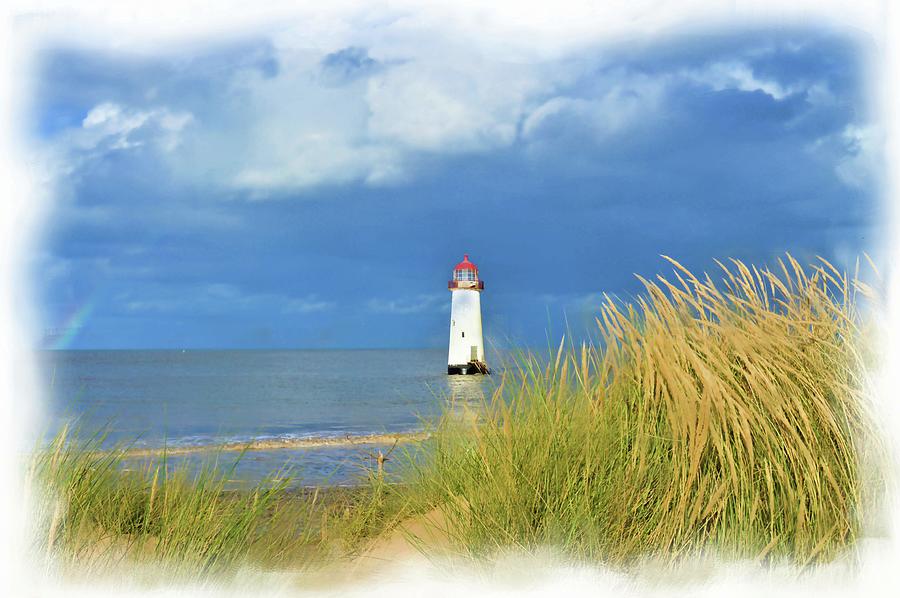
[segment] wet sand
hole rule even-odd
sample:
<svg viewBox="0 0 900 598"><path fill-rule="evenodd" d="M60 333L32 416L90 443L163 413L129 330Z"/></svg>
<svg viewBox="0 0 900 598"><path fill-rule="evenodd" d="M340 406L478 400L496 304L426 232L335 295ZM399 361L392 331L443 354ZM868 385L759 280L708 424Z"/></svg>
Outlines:
<svg viewBox="0 0 900 598"><path fill-rule="evenodd" d="M279 439L256 440L248 442L238 442L190 446L174 446L154 448L135 448L123 450L123 456L127 458L140 457L150 457L166 455L180 455L210 452L262 451L284 449L311 449L327 447L344 447L358 445L389 445L413 442L419 442L427 439L429 435L425 432L374 434L364 435L349 435L342 437Z"/></svg>

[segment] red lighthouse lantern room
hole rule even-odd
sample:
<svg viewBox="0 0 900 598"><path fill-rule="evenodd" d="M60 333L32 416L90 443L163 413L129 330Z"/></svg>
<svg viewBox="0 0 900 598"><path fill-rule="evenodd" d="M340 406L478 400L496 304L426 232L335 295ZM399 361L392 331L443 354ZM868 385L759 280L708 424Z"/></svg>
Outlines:
<svg viewBox="0 0 900 598"><path fill-rule="evenodd" d="M469 261L469 256L465 253L463 261L458 263L455 267L452 274L452 279L448 283L448 289L463 289L484 290L484 282L479 279L477 266L473 263Z"/></svg>

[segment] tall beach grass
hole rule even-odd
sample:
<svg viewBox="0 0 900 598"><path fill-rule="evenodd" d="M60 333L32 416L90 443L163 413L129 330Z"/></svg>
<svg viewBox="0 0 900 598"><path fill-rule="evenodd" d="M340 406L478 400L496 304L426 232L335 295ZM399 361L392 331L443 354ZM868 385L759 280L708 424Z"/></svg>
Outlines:
<svg viewBox="0 0 900 598"><path fill-rule="evenodd" d="M211 454L199 463L171 463L165 454L135 461L128 446L105 447L101 433L84 439L64 428L47 448L34 453L27 473L35 511L34 550L46 565L66 575L80 577L143 569L147 583L156 584L162 579L197 580L230 575L242 569L306 571L349 558L363 549L377 532L393 523L389 516L399 511L384 490L384 479L375 472L358 487L295 487L292 471L284 468L249 486L234 487L234 470L243 456L228 452Z"/></svg>
<svg viewBox="0 0 900 598"><path fill-rule="evenodd" d="M549 361L527 356L517 360L495 394L467 421L446 417L437 424L425 462L412 468L411 476L426 498L422 509L440 509L445 532L463 552L477 556L508 548L554 547L577 559L626 567L652 558L672 563L682 557L710 551L729 558L777 559L801 565L832 559L859 538L863 517L874 508L879 483L866 456L877 438L866 405L866 374L872 358L858 300L872 289L823 261L805 269L789 255L772 271L735 262L721 265L722 282L696 276L672 259L672 279L642 280L645 292L632 306L607 298L597 320L600 336L597 346L561 347Z"/></svg>

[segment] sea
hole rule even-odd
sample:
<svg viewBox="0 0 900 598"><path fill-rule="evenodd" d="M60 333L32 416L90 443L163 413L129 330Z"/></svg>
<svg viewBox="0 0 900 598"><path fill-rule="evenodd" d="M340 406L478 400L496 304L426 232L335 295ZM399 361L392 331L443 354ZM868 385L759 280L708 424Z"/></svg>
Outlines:
<svg viewBox="0 0 900 598"><path fill-rule="evenodd" d="M255 484L276 472L289 475L292 485L355 485L371 470L378 451L384 454L393 446L360 442L375 435L420 433L446 409L479 403L493 387L496 376L447 376L445 349L415 350L48 350L39 353L40 371L45 387L47 422L44 438L50 438L66 425L70 435L84 441L99 434L105 448L126 448L133 454L159 455L165 447L170 466L198 467L215 459L221 468L229 470L230 484ZM244 444L279 448L222 451L219 447ZM387 460L388 467L404 459L398 453ZM139 467L141 459L134 457L125 465Z"/></svg>

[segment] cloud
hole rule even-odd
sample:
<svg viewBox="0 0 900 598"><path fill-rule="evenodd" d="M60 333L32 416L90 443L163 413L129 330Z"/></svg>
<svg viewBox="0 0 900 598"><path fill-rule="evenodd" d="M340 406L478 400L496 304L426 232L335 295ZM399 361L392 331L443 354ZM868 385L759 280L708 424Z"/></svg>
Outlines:
<svg viewBox="0 0 900 598"><path fill-rule="evenodd" d="M762 92L776 100L782 100L801 89L800 85L785 86L774 80L761 77L755 73L752 67L745 62L734 60L729 60L718 62L714 62L698 69L686 69L679 76L716 91L721 91L730 89L746 92Z"/></svg>
<svg viewBox="0 0 900 598"><path fill-rule="evenodd" d="M526 110L537 102L529 98L544 86L533 65L507 65L469 51L448 48L446 53L423 53L414 48L401 51L387 43L381 50L386 56L376 58L371 49L353 45L329 53L297 46L294 39L280 39L273 50L279 69L272 77L255 68L246 68L234 73L223 89L223 98L216 98L218 111L193 130L176 165L183 177L214 176L217 184L262 197L327 185L363 184L371 186L396 185L416 176L415 168L421 154L453 155L486 151L511 145L517 139L517 126Z"/></svg>
<svg viewBox="0 0 900 598"><path fill-rule="evenodd" d="M880 129L872 124L849 123L838 131L817 138L806 147L808 151L826 163L831 164L836 176L845 186L856 189L865 189L878 180L884 167L884 136Z"/></svg>
<svg viewBox="0 0 900 598"><path fill-rule="evenodd" d="M277 56L279 67L277 75L268 76L255 69L247 69L232 76L223 93L228 99L205 126L194 130L182 153L189 158L179 163L177 175L189 180L199 177L220 189L244 191L257 198L286 191L304 190L323 185L338 185L361 182L377 185L403 179L402 161L397 148L370 137L365 133L368 111L363 95L365 86L364 77L346 77L343 85L335 85L320 76L322 54L305 49L281 49ZM326 70L332 72L349 59L334 57Z"/></svg>
<svg viewBox="0 0 900 598"><path fill-rule="evenodd" d="M161 107L147 109L130 107L112 102L100 102L90 109L77 127L69 127L37 147L35 162L41 167L37 174L49 185L67 182L61 189L64 195L66 190L89 165L103 161L113 154L120 154L140 148L148 148L165 156L173 157L181 142L184 131L194 120L194 116L189 112Z"/></svg>
<svg viewBox="0 0 900 598"><path fill-rule="evenodd" d="M335 303L318 299L316 295L312 294L302 298L289 299L284 306L283 313L299 313L304 314L331 310L335 307Z"/></svg>
<svg viewBox="0 0 900 598"><path fill-rule="evenodd" d="M462 55L443 61L412 60L371 79L366 90L366 100L370 113L366 129L369 135L385 142L395 143L406 149L446 153L477 152L508 146L516 140L518 123L528 108L532 96L548 83L539 79L534 66L504 65L486 59Z"/></svg>
<svg viewBox="0 0 900 598"><path fill-rule="evenodd" d="M398 299L373 298L367 302L367 307L370 312L397 315L405 315L429 312L448 312L450 305L446 294L421 294L416 296Z"/></svg>
<svg viewBox="0 0 900 598"><path fill-rule="evenodd" d="M163 286L149 284L138 298L130 290L116 296L122 307L129 313L175 313L197 315L210 315L246 312L255 313L307 314L328 311L337 306L334 302L321 299L315 294L299 297L276 293L247 292L234 285L225 283L204 283L200 284Z"/></svg>
<svg viewBox="0 0 900 598"><path fill-rule="evenodd" d="M806 91L813 102L824 103L831 97L824 83L818 82L786 86L772 79L759 76L751 65L739 59L721 62L714 62L693 68L678 67L651 73L643 72L637 68L616 68L601 71L586 90L579 90L579 95L559 95L545 101L526 116L521 129L522 138L527 142L538 142L555 138L576 136L587 137L597 143L603 143L637 128L645 128L655 124L672 110L676 92L686 84L698 86L716 92L732 90L748 93L762 92L775 101L782 101L801 91Z"/></svg>
<svg viewBox="0 0 900 598"><path fill-rule="evenodd" d="M172 112L165 108L158 108L150 110L130 109L111 102L104 102L93 107L82 121L80 131L74 132L70 137L73 148L80 150L92 150L104 145L108 150L124 150L143 145L149 142L155 143L163 151L170 152L178 146L181 132L193 119L193 115L185 112Z"/></svg>
<svg viewBox="0 0 900 598"><path fill-rule="evenodd" d="M351 46L326 55L320 62L320 70L324 83L332 85L340 85L375 72L381 67L380 63L370 57L366 48Z"/></svg>
<svg viewBox="0 0 900 598"><path fill-rule="evenodd" d="M415 170L420 155L478 154L511 147L520 142L529 144L573 132L601 142L639 126L645 126L664 115L674 88L689 83L717 91L763 92L778 102L807 87L788 86L758 75L749 64L735 60L690 69L678 68L650 74L638 68L604 68L588 77L583 66L564 61L507 63L459 47L448 48L447 54L399 55L377 62L365 48L349 47L316 59L295 48L279 48L279 63L284 65L276 78L251 74L235 84L242 90L245 117L251 125L231 153L241 159L227 180L236 188L261 193L308 189L315 186L356 183L378 186L405 182L418 174ZM215 159L222 152L212 148L197 153L199 160ZM311 67L329 74L325 84L307 75Z"/></svg>
<svg viewBox="0 0 900 598"><path fill-rule="evenodd" d="M556 135L569 126L598 140L626 131L637 124L643 123L657 115L664 101L669 79L668 75L652 76L624 71L618 71L604 77L603 82L595 87L590 95L579 97L556 96L543 103L525 118L522 128L522 136L527 140Z"/></svg>
<svg viewBox="0 0 900 598"><path fill-rule="evenodd" d="M839 158L835 170L839 179L849 186L857 188L865 187L878 177L883 170L882 155L883 135L876 127L851 124L844 128L840 135L840 141L844 151L843 157Z"/></svg>
<svg viewBox="0 0 900 598"><path fill-rule="evenodd" d="M124 114L122 110L118 105L110 103L104 103L93 108L82 121L82 129L87 132L95 134L82 136L80 140L86 142L87 150L95 147L104 139L108 138L113 139L109 146L113 149L124 149L137 145L128 140L128 135L133 131L141 127L151 117L149 112L136 112L129 114Z"/></svg>
<svg viewBox="0 0 900 598"><path fill-rule="evenodd" d="M698 87L714 94L727 91L763 95L776 104L805 96L807 106L839 110L824 66L813 73L772 70L773 55L803 52L808 62L811 50L800 44L739 41L727 49L715 45L713 58L693 48L679 53L676 40L652 52L633 52L624 60L605 55L602 48L556 53L500 46L487 39L455 39L396 16L353 30L341 30L325 36L289 27L239 54L255 58L236 60L236 68L222 69L220 59L197 60L197 68L167 65L147 71L161 81L121 95L131 99L96 102L78 128L50 139L51 144L99 156L150 146L163 155L171 177L255 199L303 193L319 187L361 185L374 187L397 186L420 177L425 164L507 150L539 148L548 143L588 141L611 146L636 130L653 126L669 116L681 90ZM67 169L56 169L64 174L78 170L80 163L68 156Z"/></svg>

